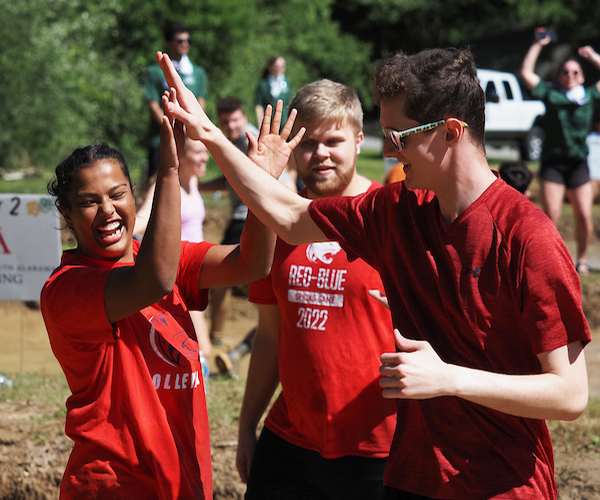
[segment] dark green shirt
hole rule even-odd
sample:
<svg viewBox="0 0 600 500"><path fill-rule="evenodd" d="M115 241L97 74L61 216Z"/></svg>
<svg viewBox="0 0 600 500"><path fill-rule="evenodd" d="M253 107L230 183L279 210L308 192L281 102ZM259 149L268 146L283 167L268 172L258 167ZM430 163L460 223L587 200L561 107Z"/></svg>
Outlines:
<svg viewBox="0 0 600 500"><path fill-rule="evenodd" d="M162 96L164 92L168 87L161 69L157 63L148 68L144 84L145 86L145 96L148 101L156 101L162 104ZM192 63L193 70L192 74L186 75L181 74L182 79L187 88L191 90L197 98L200 97L206 99L207 95L207 75L203 68ZM160 126L151 119L150 134L150 145L153 147L158 147L160 143Z"/></svg>
<svg viewBox="0 0 600 500"><path fill-rule="evenodd" d="M579 105L570 101L562 91L550 87L545 81L541 81L532 91L532 95L546 103L546 112L542 120L545 136L542 156L542 160L552 160L564 158L577 159L587 159L588 153L588 147L586 143L586 138L592 129L594 113L600 106L600 93L595 85L586 88L586 95L584 103Z"/></svg>
<svg viewBox="0 0 600 500"><path fill-rule="evenodd" d="M271 104L274 110L277 102L280 98L283 102L283 112L281 125L283 128L288 116L288 105L292 98L291 87L289 83L285 78L280 82L281 88L281 92L278 97L274 97L271 93L270 84L268 78L260 79L255 95L255 106L259 105L263 107L263 110L269 104Z"/></svg>

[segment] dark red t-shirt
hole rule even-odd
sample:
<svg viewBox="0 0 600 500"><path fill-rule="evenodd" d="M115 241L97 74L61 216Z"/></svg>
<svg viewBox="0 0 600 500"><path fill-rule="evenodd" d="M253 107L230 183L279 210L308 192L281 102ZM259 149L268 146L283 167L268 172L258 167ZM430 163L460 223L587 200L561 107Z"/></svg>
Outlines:
<svg viewBox="0 0 600 500"><path fill-rule="evenodd" d="M390 303L394 324L407 338L427 340L445 362L505 374L532 374L541 372L537 354L558 348L575 341L589 341L590 333L581 305L580 283L570 256L556 228L544 213L522 195L498 179L448 227L443 221L435 193L408 189L400 182L353 198L334 198L314 200L310 206L311 217L329 238L339 241L350 257L359 256L379 271ZM556 498L556 489L551 441L544 421L510 416L455 397L440 397L421 401L398 400L398 422L385 476L385 485L435 498L456 499L512 498L527 499Z"/></svg>

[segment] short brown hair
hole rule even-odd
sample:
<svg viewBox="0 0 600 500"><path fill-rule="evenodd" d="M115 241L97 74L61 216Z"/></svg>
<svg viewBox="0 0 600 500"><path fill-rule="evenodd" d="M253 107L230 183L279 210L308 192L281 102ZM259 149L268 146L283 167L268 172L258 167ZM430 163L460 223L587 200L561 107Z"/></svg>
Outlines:
<svg viewBox="0 0 600 500"><path fill-rule="evenodd" d="M227 95L226 97L220 99L217 104L217 114L219 115L223 113L229 114L234 112L240 109L244 113L242 101L235 97L231 95Z"/></svg>
<svg viewBox="0 0 600 500"><path fill-rule="evenodd" d="M298 130L301 126L319 121L328 121L339 124L349 124L357 134L363 131L363 113L360 101L355 90L344 85L327 79L323 79L306 85L299 90L289 104L289 109L296 109L298 113L294 127L294 131Z"/></svg>
<svg viewBox="0 0 600 500"><path fill-rule="evenodd" d="M472 136L480 143L484 145L485 113L485 94L479 83L474 59L470 49L438 49L425 50L414 55L399 54L381 61L375 68L373 75L375 86L374 99L377 104L400 93L405 93L407 97L405 113L408 117L421 123L433 122L445 118L453 117L467 122Z"/></svg>

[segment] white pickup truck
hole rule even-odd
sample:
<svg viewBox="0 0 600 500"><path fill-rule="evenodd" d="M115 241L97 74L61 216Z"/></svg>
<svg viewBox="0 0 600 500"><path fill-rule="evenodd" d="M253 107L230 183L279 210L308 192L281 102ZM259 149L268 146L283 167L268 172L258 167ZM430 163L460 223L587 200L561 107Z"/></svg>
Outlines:
<svg viewBox="0 0 600 500"><path fill-rule="evenodd" d="M545 113L545 104L541 101L524 98L522 88L516 76L512 73L483 69L478 69L478 77L486 96L486 122L485 126L486 142L493 143L516 143L519 147L522 160L540 160L544 136L543 130L539 124L539 120Z"/></svg>

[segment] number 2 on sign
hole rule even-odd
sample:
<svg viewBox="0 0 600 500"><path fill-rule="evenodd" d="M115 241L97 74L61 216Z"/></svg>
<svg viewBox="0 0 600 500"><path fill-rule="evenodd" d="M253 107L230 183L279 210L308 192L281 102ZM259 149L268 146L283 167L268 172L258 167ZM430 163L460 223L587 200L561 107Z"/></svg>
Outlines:
<svg viewBox="0 0 600 500"><path fill-rule="evenodd" d="M298 312L299 317L296 326L300 328L323 331L325 331L325 325L328 319L328 311L326 310L299 307Z"/></svg>
<svg viewBox="0 0 600 500"><path fill-rule="evenodd" d="M13 204L9 212L10 216L18 216L19 214L18 209L22 200L18 197L16 196L10 199ZM0 208L2 205L2 201L0 201Z"/></svg>

